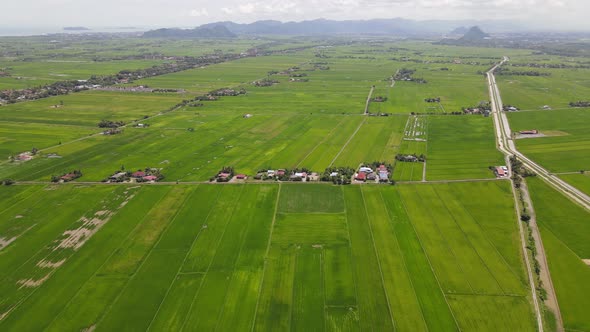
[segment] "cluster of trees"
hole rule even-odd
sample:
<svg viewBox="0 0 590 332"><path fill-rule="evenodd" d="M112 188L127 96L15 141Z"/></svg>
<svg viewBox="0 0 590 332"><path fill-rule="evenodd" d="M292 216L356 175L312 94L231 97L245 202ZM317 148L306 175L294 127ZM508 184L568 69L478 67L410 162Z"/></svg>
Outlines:
<svg viewBox="0 0 590 332"><path fill-rule="evenodd" d="M425 79L421 78L416 78L412 76L415 72L417 70L411 69L403 68L399 70L398 71L393 77L394 80L409 81L415 82L417 83L424 84L428 82Z"/></svg>
<svg viewBox="0 0 590 332"><path fill-rule="evenodd" d="M351 179L355 172L355 169L350 167L328 167L320 176L320 181L327 182L331 181L335 184L340 185L346 185L351 183ZM338 176L331 176L332 173L338 173Z"/></svg>
<svg viewBox="0 0 590 332"><path fill-rule="evenodd" d="M79 170L73 170L72 172L66 173L63 174L58 176L54 175L51 178L51 182L52 182L56 183L61 181L60 180L64 182L68 182L76 179L81 177L83 175L81 171Z"/></svg>
<svg viewBox="0 0 590 332"><path fill-rule="evenodd" d="M156 89L152 89L152 92L155 93L176 93L180 91L179 89L167 89L160 88ZM143 86L146 88L149 86L145 85Z"/></svg>
<svg viewBox="0 0 590 332"><path fill-rule="evenodd" d="M314 66L314 69L321 70L330 70L330 67L326 65L329 63L325 62L316 62L311 64Z"/></svg>
<svg viewBox="0 0 590 332"><path fill-rule="evenodd" d="M212 91L205 95L198 96L194 98L190 99L185 99L175 105L168 108L164 113L172 111L185 106L192 107L203 107L204 105L201 101L217 101L219 96L236 96L246 94L246 89L235 90L227 88L223 88Z"/></svg>
<svg viewBox="0 0 590 332"><path fill-rule="evenodd" d="M211 178L210 181L223 182L227 182L233 178L234 174L234 168L231 166L223 166L221 170L217 173L217 175Z"/></svg>
<svg viewBox="0 0 590 332"><path fill-rule="evenodd" d="M125 125L126 124L122 121L121 121L102 120L98 123L98 127L101 128L117 128Z"/></svg>
<svg viewBox="0 0 590 332"><path fill-rule="evenodd" d="M463 107L462 108L463 113L481 113L485 111L491 111L492 107L491 102L489 101L480 101L480 102L477 106L473 106Z"/></svg>
<svg viewBox="0 0 590 332"><path fill-rule="evenodd" d="M37 87L18 90L4 90L0 91L0 99L5 101L6 103L10 104L25 100L32 100L67 94L70 92L75 92L89 89L86 87L79 87L80 82L73 80L66 81L61 81Z"/></svg>
<svg viewBox="0 0 590 332"><path fill-rule="evenodd" d="M579 101L575 102L570 102L569 105L571 107L590 107L590 101Z"/></svg>
<svg viewBox="0 0 590 332"><path fill-rule="evenodd" d="M418 155L414 153L415 154L397 154L395 157L396 160L402 162L425 162L427 157L423 154Z"/></svg>
<svg viewBox="0 0 590 332"><path fill-rule="evenodd" d="M214 96L219 96L217 97L224 96L236 96L246 94L246 90L243 88L236 90L228 88L222 88L209 92L209 94L207 95Z"/></svg>
<svg viewBox="0 0 590 332"><path fill-rule="evenodd" d="M5 179L1 181L0 184L7 186L11 185L15 183L15 181L11 179Z"/></svg>
<svg viewBox="0 0 590 332"><path fill-rule="evenodd" d="M508 65L515 67L526 67L541 68L562 69L569 68L586 69L590 68L590 65L579 64L573 65L566 64L560 63L511 63Z"/></svg>
<svg viewBox="0 0 590 332"><path fill-rule="evenodd" d="M440 103L440 99L441 99L440 97L437 97L433 98L425 98L424 101L428 103Z"/></svg>
<svg viewBox="0 0 590 332"><path fill-rule="evenodd" d="M300 78L301 77L305 77L309 76L305 73L293 73L295 74L291 74L290 77Z"/></svg>
<svg viewBox="0 0 590 332"><path fill-rule="evenodd" d="M280 83L278 80L275 80L267 78L257 81L253 82L253 85L259 87L267 87Z"/></svg>
<svg viewBox="0 0 590 332"><path fill-rule="evenodd" d="M512 178L515 188L520 188L522 183L522 179L526 177L532 176L536 176L536 174L525 167L519 159L514 155L509 158L511 166L512 174Z"/></svg>
<svg viewBox="0 0 590 332"><path fill-rule="evenodd" d="M425 60L421 58L397 57L399 58L393 57L388 59L390 60L400 62L426 63L433 64L458 64L454 59L447 59L435 60L431 59ZM462 65L466 65L479 66L485 64L478 61L469 61L467 62L461 62ZM447 71L451 69L444 67L439 69L442 70ZM486 63L491 65L495 63L494 61L490 61L489 63ZM465 56L461 58L466 58ZM431 57L433 56L428 56Z"/></svg>
<svg viewBox="0 0 590 332"><path fill-rule="evenodd" d="M510 70L506 68L501 67L497 67L495 71L495 74L500 75L523 76L550 76L551 74L552 73L548 73L531 70L525 71L516 71Z"/></svg>
<svg viewBox="0 0 590 332"><path fill-rule="evenodd" d="M0 91L0 99L5 101L9 104L24 100L33 100L76 92L86 90L94 86L108 86L123 83L128 83L138 79L162 75L186 70L208 65L237 59L243 57L238 54L217 54L198 57L185 57L177 58L175 62L152 66L148 68L133 70L123 70L113 75L103 75L105 76L94 75L82 83L77 80L69 80L61 81L37 87L18 90L6 90Z"/></svg>

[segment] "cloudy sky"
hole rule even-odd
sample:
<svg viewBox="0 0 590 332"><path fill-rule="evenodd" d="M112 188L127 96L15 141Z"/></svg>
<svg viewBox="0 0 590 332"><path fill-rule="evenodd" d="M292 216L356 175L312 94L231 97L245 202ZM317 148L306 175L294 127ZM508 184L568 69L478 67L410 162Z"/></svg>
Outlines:
<svg viewBox="0 0 590 332"><path fill-rule="evenodd" d="M348 19L391 18L399 17L422 20L429 19L472 19L476 18L497 19L511 19L529 23L535 23L538 27L559 28L566 30L590 30L590 21L587 17L590 12L590 0L218 0L214 1L208 0L6 0L2 5L0 12L0 25L16 27L33 26L105 26L180 27L195 26L205 23L226 20L245 23L263 19L272 19L284 21L296 21L320 18L343 20Z"/></svg>

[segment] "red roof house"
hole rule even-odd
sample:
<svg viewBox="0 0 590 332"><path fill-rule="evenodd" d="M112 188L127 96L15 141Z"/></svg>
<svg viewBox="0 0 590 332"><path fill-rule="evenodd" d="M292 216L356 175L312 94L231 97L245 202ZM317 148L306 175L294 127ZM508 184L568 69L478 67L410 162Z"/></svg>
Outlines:
<svg viewBox="0 0 590 332"><path fill-rule="evenodd" d="M147 174L143 171L137 171L133 173L132 172L132 177L139 178L145 177L146 175Z"/></svg>

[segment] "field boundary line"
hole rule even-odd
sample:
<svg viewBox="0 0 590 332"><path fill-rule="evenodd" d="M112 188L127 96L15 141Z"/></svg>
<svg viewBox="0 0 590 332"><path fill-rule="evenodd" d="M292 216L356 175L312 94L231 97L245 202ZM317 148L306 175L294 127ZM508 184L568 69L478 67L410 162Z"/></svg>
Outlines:
<svg viewBox="0 0 590 332"><path fill-rule="evenodd" d="M381 283L388 306L391 321L392 321L394 331L397 330L396 324L393 316L393 312L391 308L389 297L385 284L382 270L380 258L377 250L373 234L370 218L367 209L367 207L362 185L359 189L361 196L363 200L363 205L365 213L365 217L367 218L367 223L369 227L369 233L370 233L374 251L377 261L381 279Z"/></svg>
<svg viewBox="0 0 590 332"><path fill-rule="evenodd" d="M196 299L197 299L203 285L215 258L218 249L227 229L227 226L232 218L235 211L236 205L233 205L231 211L231 215L227 218L227 222L225 223L223 231L216 246L215 253L211 259L208 266L204 276L200 283L199 288L193 297L185 318L179 330L179 331L183 331L186 324L189 320L192 315L191 312ZM236 201L239 201L243 192L244 185L240 188L240 192Z"/></svg>
<svg viewBox="0 0 590 332"><path fill-rule="evenodd" d="M455 314L450 305L447 298L447 295L442 288L440 281L434 268L432 264L429 256L416 229L408 211L404 200L405 200L402 196L401 191L399 194L400 200L405 212L408 217L408 220L420 245L422 251L428 262L429 266L436 281L438 286L438 288L442 295L454 321L457 329L457 331L461 331L459 324L455 316Z"/></svg>
<svg viewBox="0 0 590 332"><path fill-rule="evenodd" d="M48 185L47 184L43 184L43 188L39 188L39 190L38 191L34 191L30 193L24 197L20 199L19 199L15 202L1 211L0 210L0 215L3 214L10 209L17 205L17 204L22 202L34 195L39 193L42 192L41 189L44 189L48 187ZM38 200L35 201L37 202L46 197L43 197ZM40 195L43 196L45 195Z"/></svg>
<svg viewBox="0 0 590 332"><path fill-rule="evenodd" d="M226 292L224 297L223 306L218 316L214 331L217 331L220 323L220 318L222 317L226 307L225 304L227 300L230 287L232 282L235 278L236 271L238 262L241 256L243 251L244 245L248 236L249 231L252 226L251 222L251 218L249 218L240 243L240 249L236 257L232 268L231 275ZM257 195L260 193L260 190L257 190ZM258 196L257 196L255 202L258 202ZM260 189L255 187L253 188ZM233 214L232 217L233 219Z"/></svg>
<svg viewBox="0 0 590 332"><path fill-rule="evenodd" d="M179 213L180 209L175 212L173 217L169 224L165 228L159 236L156 242L152 246L140 264L130 277L127 280L125 284L119 293L104 312L100 319L96 321L95 325L99 325L111 311L113 307L118 301L131 282L133 280L134 280L138 273L149 258L153 252L155 247L159 244L161 240L167 231L174 222ZM184 198L181 206L185 204L187 198L184 194ZM194 188L191 193L195 191ZM164 194L163 198L166 196Z"/></svg>
<svg viewBox="0 0 590 332"><path fill-rule="evenodd" d="M371 101L371 97L375 89L375 86L373 85L370 90L367 98L366 101L365 107L363 115L367 115L369 114L368 109L369 111L369 106Z"/></svg>
<svg viewBox="0 0 590 332"><path fill-rule="evenodd" d="M346 142L342 147L335 157L333 159L329 165L328 167L334 166L333 165L334 163L350 142L355 136L360 129L367 120L367 117L365 117L358 126L356 130L354 131Z"/></svg>
<svg viewBox="0 0 590 332"><path fill-rule="evenodd" d="M392 232L395 239L396 246L398 249L403 262L404 270L410 282L414 296L418 304L419 304L422 318L427 331L429 331L429 328L425 318L424 310L421 302L417 295L415 287L411 276L408 270L406 261L405 256L399 244L399 241L397 237L397 233L395 231L393 222L392 217L390 213L389 208L385 207L386 212L388 217ZM382 190L378 190L383 204L386 203L384 198L382 194ZM398 195L399 198L399 192Z"/></svg>
<svg viewBox="0 0 590 332"><path fill-rule="evenodd" d="M203 229L202 226L191 243L191 244L187 251L183 260L179 267L174 279L171 283L166 292L159 305L157 310L154 314L150 323L146 329L149 332L164 302L168 298L169 293L178 277L181 273L182 269L196 242L200 236ZM213 206L216 204L219 199L220 194L222 190L218 189L216 197L214 201L211 205L203 224L206 224L213 210ZM198 189L200 187L196 187L185 201L186 203ZM196 272L184 273L184 275L199 274L205 275L205 273L198 271L200 272ZM201 286L202 280L200 284L199 282L199 287L195 293L197 293Z"/></svg>
<svg viewBox="0 0 590 332"><path fill-rule="evenodd" d="M507 297L518 298L522 298L526 299L527 297L527 295L507 294L483 294L463 293L448 293L448 295L455 296L455 295L462 296L477 296L496 297Z"/></svg>
<svg viewBox="0 0 590 332"><path fill-rule="evenodd" d="M433 188L433 190L438 198L442 203L448 213L463 235L463 236L469 245L472 249L477 255L487 271L492 277L498 286L502 293L506 293L502 287L498 280L476 248L473 244L472 241L455 217L455 216L451 211L446 203L442 198L440 194L437 189Z"/></svg>
<svg viewBox="0 0 590 332"><path fill-rule="evenodd" d="M324 331L327 331L327 314L326 310L327 308L326 303L326 299L325 278L325 271L324 267L325 263L325 251L323 247L323 245L320 252L320 269L321 281L322 297L323 301L324 323Z"/></svg>
<svg viewBox="0 0 590 332"><path fill-rule="evenodd" d="M254 316L252 322L251 331L254 331L256 323L257 314L259 307L259 303L262 292L263 287L267 268L268 264L268 258L272 242L272 237L274 230L276 219L278 212L279 201L281 192L281 183L278 183L279 187L275 203L273 218L271 224L270 232L266 250L264 257L264 263L262 276L259 287L258 291L258 295L255 307Z"/></svg>
<svg viewBox="0 0 590 332"><path fill-rule="evenodd" d="M292 326L293 322L293 315L295 303L295 297L296 293L295 292L296 286L295 282L298 281L296 277L297 277L297 266L299 258L300 252L300 248L295 247L295 252L293 265L293 269L294 273L292 278L293 282L293 285L291 291L291 300L290 311L288 327L289 325L289 331L293 330Z"/></svg>
<svg viewBox="0 0 590 332"><path fill-rule="evenodd" d="M452 248L447 237L443 233L440 228L437 222L434 222L435 228L438 232L445 244L447 248L452 255L454 259L457 266L464 276L465 274L464 269L462 265L459 261L455 252ZM465 278L466 283L474 294L477 294L470 282L469 278ZM431 218L431 220L436 220L431 211L431 209L426 209L427 213ZM418 191L415 190L416 195L420 198L421 201L425 201ZM435 190L433 187L432 189L434 192ZM446 206L445 209L446 211Z"/></svg>
<svg viewBox="0 0 590 332"><path fill-rule="evenodd" d="M429 122L427 117L424 117L425 121L424 125L425 139L426 139L425 144L425 155L429 156L428 155L428 150L429 134L429 130L428 125L429 127ZM422 182L426 182L427 181L426 177L427 173L427 168L428 156L424 161L423 165L422 176Z"/></svg>
<svg viewBox="0 0 590 332"><path fill-rule="evenodd" d="M343 203L344 209L344 214L348 239L347 237L348 243L348 249L349 257L351 265L351 270L355 264L356 266L354 259L352 251L352 247L348 217L347 212L347 207L346 200L344 196L344 190L343 186L340 186L341 194L343 199L344 205ZM360 326L360 322L361 312L359 307L359 303L358 288L356 277L356 271L354 268L352 271L353 275L352 278L354 287L355 297L355 306L357 309L357 314L359 318L359 328ZM343 308L348 308L349 306L344 305ZM337 307L339 306L334 306Z"/></svg>
<svg viewBox="0 0 590 332"><path fill-rule="evenodd" d="M333 129L325 136L323 140L322 140L309 152L299 161L295 167L299 167L301 164L303 162L320 146L325 143L328 139L329 138L331 138L336 130L336 129L340 129L339 128L342 123L346 118L347 117L343 117Z"/></svg>

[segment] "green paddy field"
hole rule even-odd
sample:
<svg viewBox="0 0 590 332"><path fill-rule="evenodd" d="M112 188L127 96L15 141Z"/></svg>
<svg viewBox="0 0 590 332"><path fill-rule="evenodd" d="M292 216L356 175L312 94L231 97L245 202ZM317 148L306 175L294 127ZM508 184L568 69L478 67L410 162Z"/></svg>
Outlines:
<svg viewBox="0 0 590 332"><path fill-rule="evenodd" d="M9 179L16 183L0 187L0 331L538 331L511 181L496 178L489 168L506 163L496 147L492 117L451 114L489 99L484 72L506 54L513 63L568 63L585 59L539 55L530 50L444 46L425 41L286 38L219 40L150 40L135 38L51 41L48 37L0 37L0 70L10 74L0 78L0 90L27 88L67 79L82 79L165 63L164 56L201 56L215 54L245 54L255 48L264 54L134 81L126 85L184 91L164 93L93 90L0 106L0 180ZM569 99L587 96L587 69L545 69L550 77L497 76L504 100L523 109L508 116L513 131L539 129L546 137L516 140L519 150L581 190L590 191L585 171L590 157L586 126L590 110L568 107ZM586 314L589 280L588 213L536 178L527 178L566 331L590 331L590 321ZM311 183L248 180L243 183L217 184L208 180L224 167L252 176L262 169L301 168L320 173L329 167L357 167L371 161L392 164L394 185ZM108 184L100 181L119 171L158 168L165 177L159 184ZM175 106L219 88L244 89L245 94L204 101L198 106ZM51 184L51 177L80 169L84 176L70 183ZM101 120L125 122L119 135L102 135ZM400 69L415 69L413 76L428 82L391 81ZM425 155L425 162L399 162L397 155ZM17 155L35 149L38 154L30 161L11 161ZM268 79L275 83L259 88L252 82ZM438 97L440 103L428 103L424 99ZM553 110L538 109L548 103Z"/></svg>

